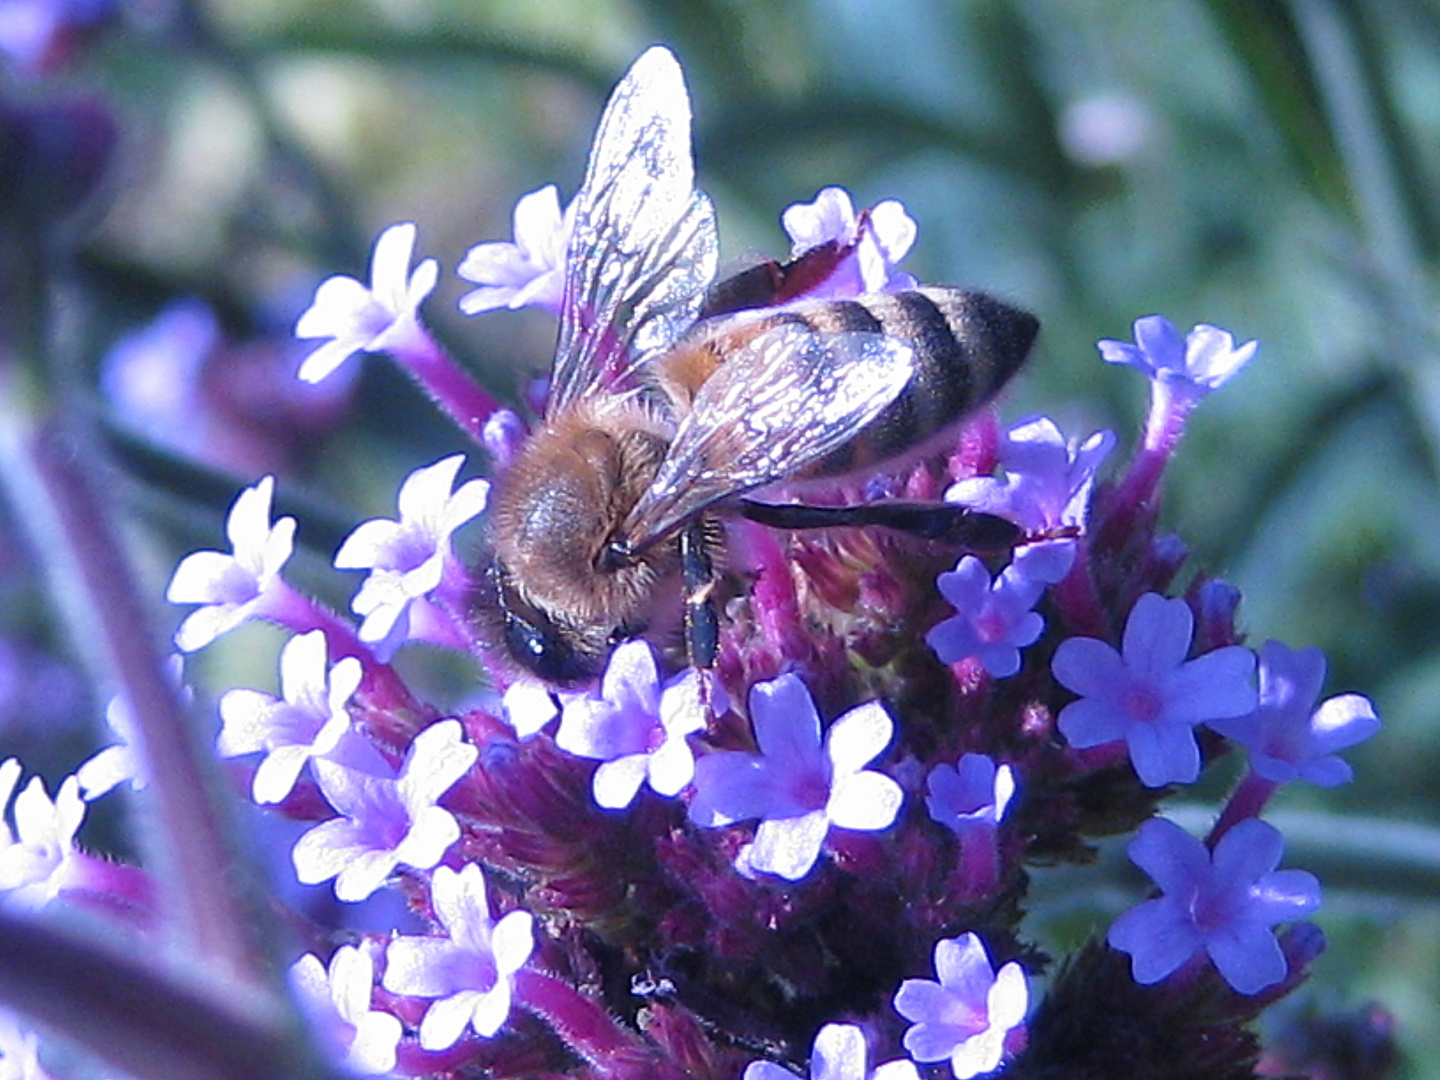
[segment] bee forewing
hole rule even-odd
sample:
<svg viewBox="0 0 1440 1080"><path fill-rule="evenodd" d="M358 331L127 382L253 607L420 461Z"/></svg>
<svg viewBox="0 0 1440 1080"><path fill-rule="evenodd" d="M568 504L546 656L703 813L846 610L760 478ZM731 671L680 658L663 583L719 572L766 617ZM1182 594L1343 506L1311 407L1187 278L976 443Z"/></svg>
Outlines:
<svg viewBox="0 0 1440 1080"><path fill-rule="evenodd" d="M633 549L638 550L673 531L687 519L722 499L796 475L854 437L902 392L914 373L914 351L903 342L879 333L859 332L820 334L798 324L784 324L763 332L728 358L698 390L690 412L682 420L654 481L634 507L622 528Z"/></svg>
<svg viewBox="0 0 1440 1080"><path fill-rule="evenodd" d="M621 381L633 355L667 347L694 322L717 265L718 247L713 208L707 196L694 189L689 100L680 66L668 50L654 46L639 58L611 95L600 122L576 205L575 222L566 255L566 282L547 416L552 416L575 400Z"/></svg>

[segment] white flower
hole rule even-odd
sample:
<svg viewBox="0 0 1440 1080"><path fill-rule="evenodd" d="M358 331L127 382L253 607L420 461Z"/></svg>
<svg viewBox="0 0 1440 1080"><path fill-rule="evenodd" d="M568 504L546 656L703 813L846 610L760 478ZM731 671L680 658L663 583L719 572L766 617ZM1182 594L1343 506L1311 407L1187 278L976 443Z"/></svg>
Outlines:
<svg viewBox="0 0 1440 1080"><path fill-rule="evenodd" d="M294 331L299 338L332 338L305 358L298 373L302 380L312 383L321 381L357 351L403 350L425 336L416 312L421 302L431 293L438 279L438 262L427 257L410 274L409 267L417 232L414 223L401 223L387 228L376 241L372 257L370 288L350 276L335 275L320 284L311 305L301 316Z"/></svg>
<svg viewBox="0 0 1440 1080"><path fill-rule="evenodd" d="M0 891L8 891L7 902L36 910L54 899L70 880L72 873L78 873L74 837L84 819L86 803L80 798L78 782L74 776L65 777L53 802L39 776L33 778L14 800L15 834L5 830L8 843L0 852ZM19 763L12 759L0 767L0 794L7 799L20 773Z"/></svg>
<svg viewBox="0 0 1440 1080"><path fill-rule="evenodd" d="M271 590L279 588L280 572L293 550L296 522L287 516L271 525L270 518L274 479L268 476L240 494L228 515L226 531L232 545L232 554L204 550L187 555L177 567L165 594L171 603L197 603L204 605L185 618L175 635L175 645L183 654L198 650L254 615Z"/></svg>
<svg viewBox="0 0 1440 1080"><path fill-rule="evenodd" d="M290 968L290 980L301 1005L346 1067L358 1073L369 1075L390 1072L396 1065L396 1048L403 1031L401 1022L392 1014L370 1009L374 976L374 962L369 954L354 946L347 945L335 950L327 970L313 953L304 955Z"/></svg>
<svg viewBox="0 0 1440 1080"><path fill-rule="evenodd" d="M472 315L502 307L539 306L558 314L563 297L565 258L574 219L574 202L562 215L556 186L549 185L519 198L513 213L513 242L485 242L471 248L457 270L459 276L479 286L458 301L463 313Z"/></svg>
<svg viewBox="0 0 1440 1080"><path fill-rule="evenodd" d="M129 781L133 790L143 790L148 784L148 770L137 746L139 730L127 701L122 695L116 695L106 706L106 723L120 740L118 744L104 748L81 765L75 773L83 797L87 802L94 801L125 781ZM192 690L183 684L183 656L173 653L166 661L166 676L186 703L194 696Z"/></svg>
<svg viewBox="0 0 1440 1080"><path fill-rule="evenodd" d="M352 602L352 609L364 619L359 635L367 643L379 643L390 637L412 602L436 588L441 582L446 563L452 557L450 539L455 530L484 511L490 486L485 480L471 480L452 492L453 483L465 456L454 455L412 473L401 486L397 498L400 520L376 519L361 524L346 539L333 560L336 568L372 570Z"/></svg>

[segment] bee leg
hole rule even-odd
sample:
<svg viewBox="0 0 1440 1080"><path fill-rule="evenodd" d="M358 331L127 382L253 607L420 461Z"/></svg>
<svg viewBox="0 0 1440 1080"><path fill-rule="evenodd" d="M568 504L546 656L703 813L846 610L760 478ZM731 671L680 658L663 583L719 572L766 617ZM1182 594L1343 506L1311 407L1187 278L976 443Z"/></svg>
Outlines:
<svg viewBox="0 0 1440 1080"><path fill-rule="evenodd" d="M878 525L924 538L955 543L977 552L997 552L1011 549L1025 539L1024 529L1007 519L950 503L898 502L880 502L833 507L792 504L772 504L741 500L738 509L742 516L772 528L795 530L836 527L858 527Z"/></svg>
<svg viewBox="0 0 1440 1080"><path fill-rule="evenodd" d="M701 670L714 667L719 645L719 620L712 597L715 586L715 573L706 543L704 521L697 517L685 526L680 535L681 568L685 594L685 616L688 654L691 664Z"/></svg>

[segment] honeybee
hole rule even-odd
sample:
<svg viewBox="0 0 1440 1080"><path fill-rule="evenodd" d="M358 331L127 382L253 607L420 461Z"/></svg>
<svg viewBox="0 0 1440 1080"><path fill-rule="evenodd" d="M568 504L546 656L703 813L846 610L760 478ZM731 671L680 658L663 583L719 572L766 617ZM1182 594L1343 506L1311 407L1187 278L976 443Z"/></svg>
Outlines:
<svg viewBox="0 0 1440 1080"><path fill-rule="evenodd" d="M489 549L480 608L492 624L490 635L520 666L552 684L571 685L596 676L619 641L673 627L682 608L691 615L692 653L714 652L715 621L706 599L719 513L739 513L776 527L881 523L924 532L937 529L925 505L879 503L850 508L767 504L740 497L783 482L793 494L809 481L870 472L939 448L968 413L992 396L1022 363L1039 327L1035 318L978 292L936 286L838 301L783 303L787 273L803 279L807 264L768 268L770 287L751 299L755 274L715 283L718 245L713 204L694 186L688 97L679 65L667 49L648 50L616 87L603 113L576 201L557 347L543 419L499 479L490 504ZM974 514L960 532L1014 544L1019 530L1000 519ZM967 512L946 505L946 523ZM842 257L841 249L811 258Z"/></svg>

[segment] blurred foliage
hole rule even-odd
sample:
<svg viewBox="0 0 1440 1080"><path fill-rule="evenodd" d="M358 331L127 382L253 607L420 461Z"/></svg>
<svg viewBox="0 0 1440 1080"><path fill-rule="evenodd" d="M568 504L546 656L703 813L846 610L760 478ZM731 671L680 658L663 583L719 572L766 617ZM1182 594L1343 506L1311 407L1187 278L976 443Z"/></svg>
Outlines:
<svg viewBox="0 0 1440 1080"><path fill-rule="evenodd" d="M1435 292L1440 225L1440 3L1423 0L658 0L133 0L87 40L59 75L6 88L17 99L82 88L104 95L118 115L122 142L106 189L61 273L58 344L100 412L99 358L178 297L203 297L230 341L280 343L322 276L364 272L372 236L397 219L419 222L421 250L452 270L471 243L508 236L514 199L550 181L573 195L602 96L643 46L661 40L679 53L692 85L700 182L717 200L726 261L785 251L778 212L831 183L850 188L860 206L898 197L921 227L909 268L923 280L975 284L1038 312L1046 327L1029 371L1002 407L1007 418L1044 410L1075 436L1106 425L1132 441L1145 401L1140 379L1098 362L1095 340L1128 337L1133 319L1158 311L1182 327L1206 321L1262 342L1259 360L1198 412L1169 482L1166 514L1203 566L1237 584L1251 636L1322 647L1330 659L1329 693L1358 689L1376 699L1386 731L1351 756L1360 779L1349 788L1281 800L1296 815L1323 807L1440 826L1433 776L1440 768L1440 371ZM1411 881L1371 878L1363 841L1317 831L1292 841L1291 866L1340 844L1325 920L1338 946L1318 969L1325 996L1354 1006L1373 996L1397 1011L1414 1075L1440 1075L1440 960L1433 833L1416 834ZM323 566L349 522L390 511L398 478L461 443L400 375L368 360L344 425L309 437L283 465L281 509L301 516L300 540L313 546L311 585L344 606ZM143 564L158 595L179 553L218 542L225 507L251 475L199 463L111 427ZM430 301L426 314L462 359L507 397L548 361L552 327L529 312L461 318L453 275ZM229 649L227 679L254 686L274 679L270 649Z"/></svg>

